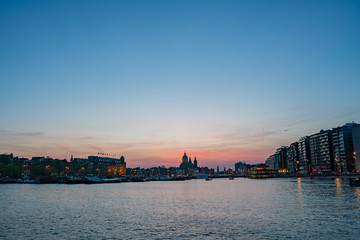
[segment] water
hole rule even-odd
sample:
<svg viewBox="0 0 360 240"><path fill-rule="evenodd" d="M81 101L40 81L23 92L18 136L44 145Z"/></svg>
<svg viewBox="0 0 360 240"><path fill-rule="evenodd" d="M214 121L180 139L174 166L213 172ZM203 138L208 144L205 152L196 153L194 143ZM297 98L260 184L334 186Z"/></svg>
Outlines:
<svg viewBox="0 0 360 240"><path fill-rule="evenodd" d="M303 178L289 178L287 179L268 179L264 180L238 179L231 181L227 179L216 179L212 181L196 180L181 182L156 182L89 185L72 185L58 184L48 185L4 184L0 185L0 239L360 239L360 188L350 187L346 179L336 178L317 179Z"/></svg>

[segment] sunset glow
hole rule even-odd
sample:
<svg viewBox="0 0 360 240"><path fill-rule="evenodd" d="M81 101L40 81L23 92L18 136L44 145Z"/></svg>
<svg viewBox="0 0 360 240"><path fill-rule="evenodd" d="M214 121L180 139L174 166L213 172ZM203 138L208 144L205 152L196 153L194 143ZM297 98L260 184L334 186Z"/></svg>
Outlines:
<svg viewBox="0 0 360 240"><path fill-rule="evenodd" d="M359 2L283 2L279 5L266 0L260 5L251 1L184 1L136 1L106 1L101 4L95 1L73 2L1 1L0 6L0 53L0 78L2 89L0 97L0 151L22 157L49 156L56 158L85 157L101 152L125 157L128 167L179 166L184 150L192 157L197 156L199 165L213 167L233 167L235 162L261 163L278 148L322 129L329 129L351 121L360 122L360 61Z"/></svg>

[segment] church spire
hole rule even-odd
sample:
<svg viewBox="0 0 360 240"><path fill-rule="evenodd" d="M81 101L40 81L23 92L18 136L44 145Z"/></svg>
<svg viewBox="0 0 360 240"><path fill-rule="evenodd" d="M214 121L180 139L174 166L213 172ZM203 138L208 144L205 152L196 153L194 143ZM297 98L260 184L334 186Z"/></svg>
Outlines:
<svg viewBox="0 0 360 240"><path fill-rule="evenodd" d="M186 165L188 164L188 155L187 157L186 152L184 152L184 156L182 158L182 163Z"/></svg>

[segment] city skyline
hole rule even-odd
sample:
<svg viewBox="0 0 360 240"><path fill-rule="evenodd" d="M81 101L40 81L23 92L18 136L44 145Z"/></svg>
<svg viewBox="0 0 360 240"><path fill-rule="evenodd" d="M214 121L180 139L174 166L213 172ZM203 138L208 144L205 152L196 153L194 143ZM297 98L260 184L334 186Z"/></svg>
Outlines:
<svg viewBox="0 0 360 240"><path fill-rule="evenodd" d="M348 146L345 147L351 152L348 154L354 154L354 159L356 159L356 154L358 146L357 140L350 140L350 142L347 140L339 140L340 134L342 138L343 136L342 129L345 127L349 129L359 127L360 125L354 122L346 123L340 126L335 127L331 129L322 129L307 135L299 138L295 142L291 143L283 144L280 148L276 147L273 151L274 152L276 148L276 153L271 155L272 156L267 157L266 161L260 162L254 162L243 160L218 161L209 166L207 165L199 165L199 167L209 167L213 169L225 168L232 169L235 165L240 163L244 164L248 163L253 164L265 164L272 168L274 167L274 159L272 159L275 155L279 153L279 150L290 151L299 151L292 148L297 148L297 144L307 138L311 138L320 134L327 133L332 131L338 134L334 134L334 140L331 140L328 147L332 148L332 141L336 141L336 146L342 141L346 141L341 144L345 144L347 141L347 144L352 143ZM70 158L64 157L63 159L67 160L68 162L72 162L73 159L86 159L96 157L112 159L124 159L124 155L111 154L102 152L98 152L91 155L83 156L73 156L72 154ZM178 160L172 161L169 165L164 164L168 161L160 162L158 161L156 165L154 161L149 165L134 165L128 166L132 168L137 167L143 168L160 167L177 167L179 158L175 158ZM46 158L58 160L62 160L62 159L47 155L48 156L19 156L13 153L1 153L4 154L10 154L15 157L24 158L24 157L29 160L36 158ZM194 166L198 167L196 154L192 156L190 154L188 157L185 150L181 160L184 164L184 155L186 158L186 162L188 159L191 164L191 157L193 157L194 162ZM352 134L357 136L346 135L346 137L354 138L358 139L358 133L356 129L352 130ZM292 154L290 154L292 160L288 159L287 164L293 164ZM338 152L337 154L345 154L345 152L343 153ZM328 159L332 161L334 159ZM268 162L272 160L272 163ZM359 163L354 164L354 166ZM355 143L355 145L351 144ZM185 161L185 165L187 164Z"/></svg>
<svg viewBox="0 0 360 240"><path fill-rule="evenodd" d="M359 1L288 2L284 1L255 3L250 1L183 1L179 2L113 1L42 2L32 1L1 1L0 6L0 52L0 72L3 89L0 99L0 153L12 153L22 157L47 156L56 158L85 157L100 152L125 156L130 167L173 166L177 165L184 151L198 159L200 165L214 168L218 165L232 167L235 162L259 163L265 161L277 147L289 144L322 129L331 129L349 122L360 122L360 80L360 44L360 5Z"/></svg>

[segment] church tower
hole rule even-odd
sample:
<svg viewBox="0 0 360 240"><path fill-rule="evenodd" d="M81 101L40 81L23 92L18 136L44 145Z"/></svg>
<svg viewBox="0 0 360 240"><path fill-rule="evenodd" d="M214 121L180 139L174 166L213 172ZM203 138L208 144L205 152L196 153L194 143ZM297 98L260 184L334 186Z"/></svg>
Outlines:
<svg viewBox="0 0 360 240"><path fill-rule="evenodd" d="M194 167L197 168L198 166L197 160L195 155L194 162Z"/></svg>
<svg viewBox="0 0 360 240"><path fill-rule="evenodd" d="M188 163L188 155L187 157L186 152L184 152L184 156L182 158L182 163L186 166Z"/></svg>

